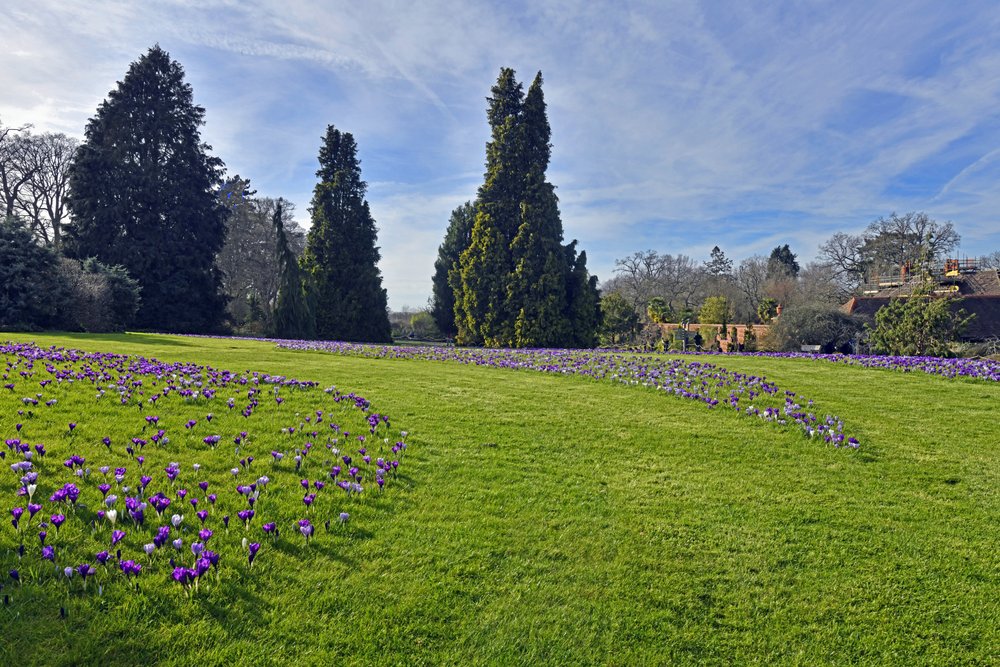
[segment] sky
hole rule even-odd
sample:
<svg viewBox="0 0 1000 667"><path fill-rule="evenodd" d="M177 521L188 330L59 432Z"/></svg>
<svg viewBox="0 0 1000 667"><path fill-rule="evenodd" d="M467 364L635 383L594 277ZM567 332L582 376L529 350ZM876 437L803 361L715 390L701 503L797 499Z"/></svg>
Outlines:
<svg viewBox="0 0 1000 667"><path fill-rule="evenodd" d="M321 138L330 124L355 136L382 255L380 266L392 310L424 307L430 295L433 264L452 210L474 196L483 176L487 140L486 99L501 67L512 67L526 87L541 70L554 146L547 179L556 186L565 234L587 252L589 269L603 281L614 275L615 260L645 249L706 259L715 244L737 261L788 243L802 265L816 258L819 245L837 231L858 233L877 217L920 210L939 222L951 221L963 239L958 254L973 257L1000 249L1000 2L990 1L716 1L629 0L397 1L203 0L6 0L0 24L0 122L82 137L87 120L136 59L157 43L183 66L196 103L207 109L201 135L232 174L247 177L260 195L285 198L296 205L296 219L306 228Z"/></svg>

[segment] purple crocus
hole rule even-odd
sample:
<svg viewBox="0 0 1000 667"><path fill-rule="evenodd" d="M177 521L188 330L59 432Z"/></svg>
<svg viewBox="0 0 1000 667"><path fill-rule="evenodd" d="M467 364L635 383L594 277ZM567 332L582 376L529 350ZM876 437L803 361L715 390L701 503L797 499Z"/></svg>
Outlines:
<svg viewBox="0 0 1000 667"><path fill-rule="evenodd" d="M251 543L248 547L248 562L251 567L256 556L261 546L260 543Z"/></svg>
<svg viewBox="0 0 1000 667"><path fill-rule="evenodd" d="M111 546L114 546L124 538L126 534L125 531L119 530L114 530L112 533L112 537Z"/></svg>
<svg viewBox="0 0 1000 667"><path fill-rule="evenodd" d="M119 563L119 567L125 575L127 579L138 576L142 569L141 565L133 560L124 560Z"/></svg>

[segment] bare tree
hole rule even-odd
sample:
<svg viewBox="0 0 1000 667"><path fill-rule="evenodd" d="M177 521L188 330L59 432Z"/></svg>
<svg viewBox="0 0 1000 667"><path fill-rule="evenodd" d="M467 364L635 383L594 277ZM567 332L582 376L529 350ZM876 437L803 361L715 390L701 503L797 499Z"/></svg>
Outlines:
<svg viewBox="0 0 1000 667"><path fill-rule="evenodd" d="M747 310L752 313L756 313L758 305L765 296L770 270L770 264L769 259L756 254L741 261L735 272L735 281Z"/></svg>
<svg viewBox="0 0 1000 667"><path fill-rule="evenodd" d="M620 280L618 285L619 291L632 305L638 312L644 312L646 305L650 299L656 296L657 286L664 270L664 257L652 249L642 252L636 252L627 257L616 260L616 267L615 271Z"/></svg>
<svg viewBox="0 0 1000 667"><path fill-rule="evenodd" d="M223 290L230 299L228 308L236 326L241 327L255 321L264 324L269 320L276 304L280 279L276 233L272 221L279 200L266 197L253 197L247 180L236 177L227 183L219 195L226 200L232 211L227 224L228 231L225 245L216 260L223 273ZM290 247L298 258L305 247L305 232L293 220L294 206L282 199L282 220Z"/></svg>
<svg viewBox="0 0 1000 667"><path fill-rule="evenodd" d="M832 265L815 262L810 262L800 272L798 282L798 291L795 297L795 303L829 307L841 305L850 298L850 293L843 290L835 269Z"/></svg>
<svg viewBox="0 0 1000 667"><path fill-rule="evenodd" d="M653 250L647 250L616 261L616 275L601 288L605 291L616 291L626 298L642 318L646 318L646 307L653 298L662 298L675 313L694 308L703 296L703 288L706 278L706 269L686 255L661 254Z"/></svg>
<svg viewBox="0 0 1000 667"><path fill-rule="evenodd" d="M659 289L660 293L674 311L678 312L693 309L701 298L706 275L705 271L702 266L686 255L679 254L675 256L665 255Z"/></svg>
<svg viewBox="0 0 1000 667"><path fill-rule="evenodd" d="M27 184L39 168L33 140L28 131L30 125L16 128L0 128L0 194L3 198L3 217L10 217L15 214L20 190Z"/></svg>
<svg viewBox="0 0 1000 667"><path fill-rule="evenodd" d="M1000 269L1000 251L995 251L987 255L980 257L978 261L980 267L987 269Z"/></svg>
<svg viewBox="0 0 1000 667"><path fill-rule="evenodd" d="M34 167L30 178L18 189L15 204L17 210L28 222L34 234L39 241L59 249L62 244L62 228L67 217L66 198L68 191L69 169L79 144L77 140L60 133L47 133L39 135L24 134L26 162Z"/></svg>
<svg viewBox="0 0 1000 667"><path fill-rule="evenodd" d="M946 254L958 246L960 239L951 222L938 223L922 212L915 212L899 215L894 212L887 218L881 217L871 223L866 230L863 251L872 267L881 272L894 271L908 262L915 266L922 261L935 262L944 259Z"/></svg>
<svg viewBox="0 0 1000 667"><path fill-rule="evenodd" d="M847 293L852 292L862 283L869 268L868 262L862 250L865 244L865 240L863 236L838 232L820 246L819 256L822 262L832 267L841 286Z"/></svg>

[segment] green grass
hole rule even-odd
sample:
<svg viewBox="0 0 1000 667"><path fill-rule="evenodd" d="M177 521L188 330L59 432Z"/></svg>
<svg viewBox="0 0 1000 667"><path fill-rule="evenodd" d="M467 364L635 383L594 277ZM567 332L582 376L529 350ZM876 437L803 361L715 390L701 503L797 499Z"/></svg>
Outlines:
<svg viewBox="0 0 1000 667"><path fill-rule="evenodd" d="M411 435L403 479L382 498L352 513L351 530L322 539L306 550L293 540L262 555L252 577L234 573L190 602L176 589L66 597L57 586L24 587L0 613L0 663L9 664L290 662L297 664L996 664L1000 659L1000 449L995 425L1000 386L797 360L722 358L726 368L756 372L815 400L817 412L838 414L864 445L858 452L832 449L792 431L646 390L579 378L406 360L371 360L280 350L264 343L157 336L2 335L6 338L278 373L358 391ZM10 437L12 400L0 394L0 438ZM0 485L6 517L13 477L3 471ZM10 543L7 520L0 533ZM263 456L273 447L258 441Z"/></svg>

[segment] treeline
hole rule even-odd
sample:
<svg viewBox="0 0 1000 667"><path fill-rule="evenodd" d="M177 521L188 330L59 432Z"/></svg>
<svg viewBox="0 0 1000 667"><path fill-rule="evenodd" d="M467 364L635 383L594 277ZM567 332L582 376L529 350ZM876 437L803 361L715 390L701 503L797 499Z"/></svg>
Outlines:
<svg viewBox="0 0 1000 667"><path fill-rule="evenodd" d="M181 66L157 45L136 61L87 124L82 144L58 134L32 135L27 128L0 128L0 185L4 199L3 246L0 250L0 327L119 330L125 327L183 333L237 332L380 342L390 340L385 294L377 266L376 228L368 207L354 138L330 125L322 139L308 235L291 220L292 206L283 200L254 196L249 180L237 176L226 180L224 164L199 137L205 110L195 104Z"/></svg>
<svg viewBox="0 0 1000 667"><path fill-rule="evenodd" d="M754 255L735 264L717 245L702 262L688 257L649 250L616 260L615 276L602 285L601 344L667 347L672 341L663 341L659 322L715 324L723 334L729 325L770 325L766 337L754 337L745 344L745 349L797 350L803 345L820 345L824 351L850 351L863 341L871 351L893 353L916 349L923 353L945 354L968 320L961 311L949 316L949 303L945 300L911 299L894 303L869 322L847 314L842 305L860 292L863 284L874 276L899 276L902 269L929 281L929 269L941 263L957 248L961 238L950 222L938 223L922 212L876 218L861 234L836 233L821 245L818 260L801 266L788 244L776 246L768 256ZM982 268L1000 267L1000 252L979 259ZM705 347L716 347L714 340L703 340ZM925 341L914 346L904 341Z"/></svg>

